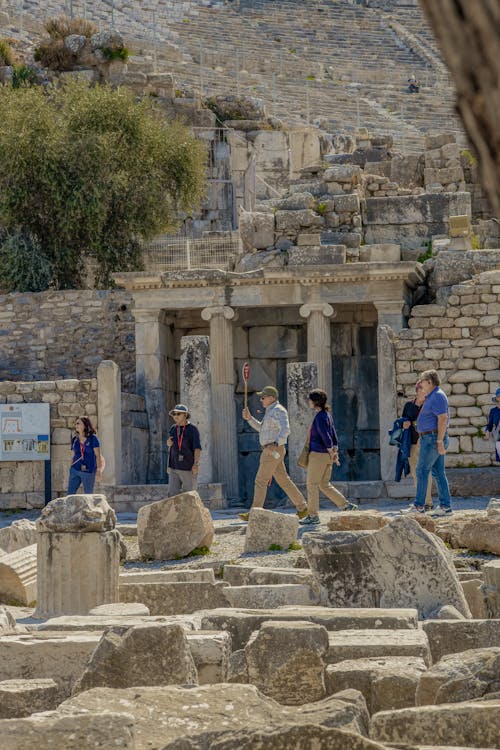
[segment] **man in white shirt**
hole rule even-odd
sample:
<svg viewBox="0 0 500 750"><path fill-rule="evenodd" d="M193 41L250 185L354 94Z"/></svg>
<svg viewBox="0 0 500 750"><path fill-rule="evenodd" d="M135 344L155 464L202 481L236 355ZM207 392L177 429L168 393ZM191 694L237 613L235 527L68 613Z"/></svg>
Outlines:
<svg viewBox="0 0 500 750"><path fill-rule="evenodd" d="M287 474L284 462L287 438L290 433L289 421L287 411L278 401L278 390L273 386L267 386L257 394L266 410L262 423L253 417L248 408L243 409L242 416L259 434L259 439L262 450L258 471L255 480L252 508L263 508L269 483L273 477L297 508L297 514L300 519L304 518L308 512L306 500L300 491ZM248 521L249 512L238 514L242 520Z"/></svg>

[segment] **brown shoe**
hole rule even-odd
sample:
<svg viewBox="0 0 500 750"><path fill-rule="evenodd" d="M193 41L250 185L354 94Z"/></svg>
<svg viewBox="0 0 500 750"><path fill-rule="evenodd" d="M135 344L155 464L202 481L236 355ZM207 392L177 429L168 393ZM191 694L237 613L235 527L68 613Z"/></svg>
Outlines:
<svg viewBox="0 0 500 750"><path fill-rule="evenodd" d="M243 513L239 513L238 515L240 519L244 521L248 521L249 519L249 512L245 512Z"/></svg>
<svg viewBox="0 0 500 750"><path fill-rule="evenodd" d="M302 510L298 510L296 514L300 520L305 518L308 514L308 510L307 506Z"/></svg>

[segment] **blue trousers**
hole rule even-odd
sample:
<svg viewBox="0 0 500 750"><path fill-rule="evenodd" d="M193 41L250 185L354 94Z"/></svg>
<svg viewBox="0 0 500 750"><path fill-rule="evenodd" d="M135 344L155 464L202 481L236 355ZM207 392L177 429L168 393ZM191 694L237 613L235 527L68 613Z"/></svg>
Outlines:
<svg viewBox="0 0 500 750"><path fill-rule="evenodd" d="M437 434L420 435L420 450L418 462L416 469L417 488L416 489L415 505L423 508L424 506L428 483L429 473L432 473L438 493L439 506L446 509L451 507L451 497L448 483L445 472L445 455L438 454L437 445ZM447 434L445 434L443 444L446 449L449 444L449 439Z"/></svg>
<svg viewBox="0 0 500 750"><path fill-rule="evenodd" d="M68 495L76 494L81 484L83 485L84 493L87 494L93 494L96 475L96 471L92 472L85 472L79 471L71 467L70 469L68 487Z"/></svg>

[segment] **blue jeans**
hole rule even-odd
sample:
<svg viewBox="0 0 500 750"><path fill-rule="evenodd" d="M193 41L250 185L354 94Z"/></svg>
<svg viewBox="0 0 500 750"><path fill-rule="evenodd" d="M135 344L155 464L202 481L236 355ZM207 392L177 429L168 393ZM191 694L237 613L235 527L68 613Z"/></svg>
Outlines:
<svg viewBox="0 0 500 750"><path fill-rule="evenodd" d="M93 494L96 475L96 471L92 472L82 472L71 467L70 469L68 487L68 495L76 494L81 484L83 485L84 493L87 494Z"/></svg>
<svg viewBox="0 0 500 750"><path fill-rule="evenodd" d="M424 506L428 482L430 472L435 481L438 493L439 504L443 509L451 508L451 498L448 483L445 472L445 455L438 454L437 445L437 433L419 436L420 450L418 462L416 469L417 488L416 490L415 505L423 508ZM449 439L447 434L444 435L444 447L447 448L449 444Z"/></svg>

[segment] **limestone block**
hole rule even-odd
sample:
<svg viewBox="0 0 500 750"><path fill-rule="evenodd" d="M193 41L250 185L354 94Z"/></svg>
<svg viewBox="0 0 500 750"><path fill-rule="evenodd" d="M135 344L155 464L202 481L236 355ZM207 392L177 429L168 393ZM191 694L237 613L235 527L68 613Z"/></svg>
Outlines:
<svg viewBox="0 0 500 750"><path fill-rule="evenodd" d="M427 666L423 659L418 657L398 657L388 656L353 660L347 660L328 665L326 671L327 692L331 694L347 688L352 688L360 691L364 695L370 715L380 711L397 709L414 706L417 687L422 674L426 672Z"/></svg>
<svg viewBox="0 0 500 750"><path fill-rule="evenodd" d="M370 725L370 737L381 742L439 746L498 747L498 738L500 731L500 700L489 700L482 702L468 702L402 709L397 711L383 711L373 716Z"/></svg>
<svg viewBox="0 0 500 750"><path fill-rule="evenodd" d="M75 533L39 533L37 549L37 601L36 616L42 618L52 617L64 614L87 614L93 607L103 604L118 601L118 575L120 560L120 533L114 529L100 533L91 532ZM78 520L73 515L69 525L78 525ZM95 525L95 516L88 525Z"/></svg>
<svg viewBox="0 0 500 750"><path fill-rule="evenodd" d="M298 334L297 330L284 326L255 326L249 329L249 345L250 357L261 358L267 358L290 359L298 356Z"/></svg>
<svg viewBox="0 0 500 750"><path fill-rule="evenodd" d="M202 582L215 583L215 577L213 568L205 569L191 569L181 570L177 569L167 570L140 570L119 572L119 584L130 583L157 583L180 582Z"/></svg>
<svg viewBox="0 0 500 750"><path fill-rule="evenodd" d="M418 609L420 617L425 617L444 604L452 604L465 616L470 617L470 612L454 568L444 545L409 516L393 520L388 526L376 531L334 532L322 534L304 534L302 542L309 564L321 586L321 601L331 606L390 607L412 606ZM351 565L354 558L357 566Z"/></svg>
<svg viewBox="0 0 500 750"><path fill-rule="evenodd" d="M279 200L275 204L275 208L279 210L295 210L312 209L314 205L314 200L313 195L309 192L306 191L302 192L297 192Z"/></svg>
<svg viewBox="0 0 500 750"><path fill-rule="evenodd" d="M249 682L248 673L248 668L244 649L240 649L235 651L230 655L228 669L227 677L226 681L230 683L237 683L246 684Z"/></svg>
<svg viewBox="0 0 500 750"><path fill-rule="evenodd" d="M352 531L378 529L382 528L388 524L390 519L378 511L357 511L355 512L345 512L341 514L336 514L330 518L327 525L330 531Z"/></svg>
<svg viewBox="0 0 500 750"><path fill-rule="evenodd" d="M101 633L109 628L116 627L130 627L147 623L180 624L187 631L193 629L197 623L196 617L191 617L187 615L158 616L152 615L136 615L132 616L124 615L92 615L90 613L84 616L78 615L60 616L46 620L38 625L38 631L50 634L57 632L93 632L97 631Z"/></svg>
<svg viewBox="0 0 500 750"><path fill-rule="evenodd" d="M57 707L62 698L58 684L52 678L40 679L13 679L0 682L0 719L25 717L37 712L48 711Z"/></svg>
<svg viewBox="0 0 500 750"><path fill-rule="evenodd" d="M328 632L324 627L312 623L298 621L292 622L264 622L259 631L253 634L245 648L249 682L256 685L261 692L286 705L300 705L308 702L320 700L326 696L323 657L328 649Z"/></svg>
<svg viewBox="0 0 500 750"><path fill-rule="evenodd" d="M438 149L447 144L456 144L456 137L455 133L441 133L436 135L434 134L426 134L424 143L425 151L428 151Z"/></svg>
<svg viewBox="0 0 500 750"><path fill-rule="evenodd" d="M263 695L253 685L221 684L215 689L210 685L186 688L172 686L132 688L117 690L106 688L88 691L72 697L59 708L59 712L66 714L80 710L93 711L103 704L111 714L117 711L125 712L134 718L137 748L167 748L177 742L189 743L196 748L208 747L215 741L230 737L237 731L261 731L264 726L267 732L275 730L282 733L284 726L303 727L313 725L321 727L343 727L348 731L357 733L366 731L366 707L360 701L352 702L357 693L349 695L350 701L332 696L317 702L294 707L283 706ZM365 745L338 745L349 750L365 750ZM227 723L221 726L221 717L228 716ZM373 750L371 744L366 744L366 750Z"/></svg>
<svg viewBox="0 0 500 750"><path fill-rule="evenodd" d="M187 640L198 674L198 684L214 684L227 682L231 649L231 638L228 632L194 631L186 634Z"/></svg>
<svg viewBox="0 0 500 750"><path fill-rule="evenodd" d="M241 211L239 218L239 230L244 252L250 252L254 249L266 249L274 244L274 236L275 218L273 213L261 212L255 212Z"/></svg>
<svg viewBox="0 0 500 750"><path fill-rule="evenodd" d="M339 214L346 213L358 213L360 210L359 194L355 193L344 195L337 195L334 200L335 212Z"/></svg>
<svg viewBox="0 0 500 750"><path fill-rule="evenodd" d="M453 703L481 698L489 694L500 691L500 648L473 649L457 654L446 655L426 673L421 677L416 694L416 705L428 705L446 703Z"/></svg>
<svg viewBox="0 0 500 750"><path fill-rule="evenodd" d="M22 605L31 605L37 599L37 544L22 548L8 554L0 555L0 601Z"/></svg>
<svg viewBox="0 0 500 750"><path fill-rule="evenodd" d="M487 609L490 617L500 618L500 560L494 560L483 565L484 581L484 586L483 590L486 600ZM490 645L497 645L496 643Z"/></svg>
<svg viewBox="0 0 500 750"><path fill-rule="evenodd" d="M54 499L44 508L37 522L37 531L42 532L79 533L108 531L115 528L116 520L116 514L107 501L104 495L94 495L78 494Z"/></svg>
<svg viewBox="0 0 500 750"><path fill-rule="evenodd" d="M304 726L284 726L279 729L271 731L263 730L240 731L232 734L230 739L217 741L211 744L211 750L260 750L304 750L304 748L315 748L315 750L333 750L337 748L344 750L386 750L381 745L356 734L339 729L322 727L311 724Z"/></svg>
<svg viewBox="0 0 500 750"><path fill-rule="evenodd" d="M100 633L44 633L10 635L0 639L0 681L23 678L27 679L52 678L60 685L65 695L69 695L73 684L81 675L88 659L94 650L101 637Z"/></svg>
<svg viewBox="0 0 500 750"><path fill-rule="evenodd" d="M16 620L9 610L5 606L0 606L0 636L16 632Z"/></svg>
<svg viewBox="0 0 500 750"><path fill-rule="evenodd" d="M254 585L260 586L264 585L293 584L305 584L310 586L315 583L311 571L306 569L254 567L238 565L224 565L223 577L231 586Z"/></svg>
<svg viewBox="0 0 500 750"><path fill-rule="evenodd" d="M487 619L490 614L487 602L487 595L483 587L481 579L477 578L476 579L464 580L461 581L463 590L473 618L476 619Z"/></svg>
<svg viewBox="0 0 500 750"><path fill-rule="evenodd" d="M288 252L288 266L315 265L327 265L344 264L346 261L346 249L345 245L320 245L319 244L313 247L291 247Z"/></svg>
<svg viewBox="0 0 500 750"><path fill-rule="evenodd" d="M389 630L379 628L372 630L357 629L353 630L337 630L329 633L329 650L324 660L331 665L345 660L350 660L389 656L414 657L423 659L426 665L431 664L431 658L427 636L420 630L407 630L401 629Z"/></svg>
<svg viewBox="0 0 500 750"><path fill-rule="evenodd" d="M74 688L74 692L80 692L96 687L123 688L142 685L197 684L198 678L196 669L183 628L179 625L154 623L139 625L128 628L115 627L108 630L101 638L82 676Z"/></svg>
<svg viewBox="0 0 500 750"><path fill-rule="evenodd" d="M321 233L301 233L297 235L297 245L301 247L304 246L306 247L319 245L321 241Z"/></svg>
<svg viewBox="0 0 500 750"><path fill-rule="evenodd" d="M334 182L341 183L349 183L356 184L361 174L361 168L357 165L344 164L346 165L335 165L328 168L325 172L323 176L324 181L328 183Z"/></svg>
<svg viewBox="0 0 500 750"><path fill-rule="evenodd" d="M399 262L401 259L401 250L400 245L392 243L386 243L384 244L378 244L364 245L360 247L360 262Z"/></svg>
<svg viewBox="0 0 500 750"><path fill-rule="evenodd" d="M414 630L417 625L417 611L410 609L345 608L335 608L316 606L285 607L259 611L258 613L254 610L223 609L200 613L202 630L226 630L231 634L233 651L243 648L253 631L257 630L263 622L278 619L284 621L305 620L322 625L329 631L363 629L374 630L380 628L386 630Z"/></svg>
<svg viewBox="0 0 500 750"><path fill-rule="evenodd" d="M422 623L422 628L428 637L433 663L438 662L444 655L460 653L468 650L492 647L500 647L500 620L455 620L451 621L441 620L430 620Z"/></svg>
<svg viewBox="0 0 500 750"><path fill-rule="evenodd" d="M281 584L277 585L262 585L230 586L225 589L224 593L231 606L241 608L268 609L289 605L300 606L314 605L318 603L318 595L314 593L310 586L303 584Z"/></svg>
<svg viewBox="0 0 500 750"><path fill-rule="evenodd" d="M490 517L478 512L449 519L439 520L436 524L436 534L455 548L465 548L481 552L486 552L494 554L500 554L500 518Z"/></svg>
<svg viewBox="0 0 500 750"><path fill-rule="evenodd" d="M61 715L54 711L20 719L7 719L0 721L0 732L2 739L2 750L18 750L22 748L35 747L39 750L81 750L92 747L115 747L121 750L136 750L133 721L131 715L118 711L101 713L97 710L83 714Z"/></svg>
<svg viewBox="0 0 500 750"><path fill-rule="evenodd" d="M276 232L294 233L298 233L302 228L319 227L323 226L324 222L323 218L310 209L304 209L293 211L284 211L278 210L275 215L276 227Z"/></svg>
<svg viewBox="0 0 500 750"><path fill-rule="evenodd" d="M173 559L177 557L184 557L197 547L210 547L213 540L214 528L210 513L204 506L197 492L193 491L179 494L179 495L146 505L139 509L137 520L138 539L141 556L156 559Z"/></svg>
<svg viewBox="0 0 500 750"><path fill-rule="evenodd" d="M144 605L140 603L119 603L106 604L100 605L91 609L88 616L109 617L146 617L150 615L149 609Z"/></svg>
<svg viewBox="0 0 500 750"><path fill-rule="evenodd" d="M245 552L255 552L268 551L271 545L275 545L281 549L287 550L290 545L296 541L299 525L297 516L291 516L259 508L253 508L250 513L245 539Z"/></svg>
<svg viewBox="0 0 500 750"><path fill-rule="evenodd" d="M494 498L490 498L487 508L487 516L494 519L500 519L500 499Z"/></svg>
<svg viewBox="0 0 500 750"><path fill-rule="evenodd" d="M133 583L119 584L119 597L121 602L140 602L145 604L153 615L164 615L189 614L201 609L224 607L228 607L228 600L225 594L227 584L223 582L212 583L200 582L170 582L166 583Z"/></svg>
<svg viewBox="0 0 500 750"><path fill-rule="evenodd" d="M8 526L0 528L0 550L6 553L9 553L22 548L36 544L36 528L35 523L26 519L22 519L14 521Z"/></svg>

